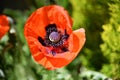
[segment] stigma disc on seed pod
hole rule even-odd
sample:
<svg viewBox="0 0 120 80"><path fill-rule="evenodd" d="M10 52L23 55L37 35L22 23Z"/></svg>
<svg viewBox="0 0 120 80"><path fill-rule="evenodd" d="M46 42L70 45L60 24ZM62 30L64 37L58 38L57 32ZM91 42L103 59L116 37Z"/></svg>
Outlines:
<svg viewBox="0 0 120 80"><path fill-rule="evenodd" d="M52 32L51 34L50 32L49 38L51 42L58 42L60 39L60 34L57 32Z"/></svg>

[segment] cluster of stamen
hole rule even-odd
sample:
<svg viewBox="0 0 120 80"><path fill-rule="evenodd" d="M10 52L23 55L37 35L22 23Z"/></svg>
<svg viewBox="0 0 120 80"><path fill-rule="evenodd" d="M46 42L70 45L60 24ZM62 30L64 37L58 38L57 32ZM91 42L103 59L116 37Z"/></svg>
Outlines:
<svg viewBox="0 0 120 80"><path fill-rule="evenodd" d="M50 25L46 26L45 31L46 29L46 35L44 39L43 39L40 37L38 37L39 42L44 46L48 47L52 46L52 47L57 49L58 48L62 49L60 50L64 52L68 51L67 47L65 45L64 47L64 42L68 39L69 35L67 33L65 29L64 34L62 34L59 30L58 32L57 28L55 24L48 24ZM55 55L55 50L54 52L53 50L52 53L54 53L53 55ZM58 53L58 52L57 51L57 53Z"/></svg>

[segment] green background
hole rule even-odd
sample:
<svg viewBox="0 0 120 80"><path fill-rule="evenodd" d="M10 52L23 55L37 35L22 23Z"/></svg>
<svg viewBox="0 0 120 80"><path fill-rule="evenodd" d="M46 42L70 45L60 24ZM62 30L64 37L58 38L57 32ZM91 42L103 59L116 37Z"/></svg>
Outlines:
<svg viewBox="0 0 120 80"><path fill-rule="evenodd" d="M11 25L11 29L10 30L0 41L0 80L106 80L112 79L115 80L120 80L120 1L118 0L1 0L0 3L0 13L4 14L11 17L14 21ZM51 71L45 69L40 65L35 62L31 56L27 43L23 34L24 29L24 25L27 19L30 15L33 12L38 8L39 8L46 5L50 5L51 4L56 4L64 7L72 18L74 23L73 24L73 30L75 30L81 28L85 28L86 32L86 42L79 55L68 65L66 67ZM11 30L12 30L16 31L12 33Z"/></svg>

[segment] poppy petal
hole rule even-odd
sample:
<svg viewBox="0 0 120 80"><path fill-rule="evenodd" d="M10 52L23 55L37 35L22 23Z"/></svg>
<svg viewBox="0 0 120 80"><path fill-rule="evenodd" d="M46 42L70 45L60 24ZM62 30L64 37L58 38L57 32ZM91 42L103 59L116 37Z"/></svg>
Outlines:
<svg viewBox="0 0 120 80"><path fill-rule="evenodd" d="M0 15L0 38L1 38L8 32L9 28L9 22L7 18L8 17L4 15Z"/></svg>
<svg viewBox="0 0 120 80"><path fill-rule="evenodd" d="M31 36L31 33L33 35L37 35L38 37L38 35L42 37L42 39L45 35L45 27L49 24L49 20L47 15L47 11L42 8L39 9L32 14L28 19L25 26L25 30L26 30L24 34L28 36ZM30 32L29 31L32 31L32 33ZM28 30L28 29L29 29L30 30ZM36 34L33 34L34 33Z"/></svg>

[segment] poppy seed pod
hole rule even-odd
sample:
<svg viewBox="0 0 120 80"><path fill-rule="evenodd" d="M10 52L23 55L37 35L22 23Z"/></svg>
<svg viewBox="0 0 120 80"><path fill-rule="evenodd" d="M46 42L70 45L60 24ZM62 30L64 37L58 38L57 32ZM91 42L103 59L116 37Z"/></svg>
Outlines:
<svg viewBox="0 0 120 80"><path fill-rule="evenodd" d="M69 16L67 12L63 7L56 5L48 5L50 6L45 6L38 9L34 12L32 14L28 19L25 25L24 32L25 37L27 41L32 55L35 61L37 62L46 68L50 70L51 70L55 69L60 68L67 65L76 57L80 50L83 46L85 42L85 31L83 28L77 29L79 30L72 31L72 20L70 16Z"/></svg>
<svg viewBox="0 0 120 80"><path fill-rule="evenodd" d="M8 20L7 16L3 15L0 15L0 39L8 32L9 28L9 20Z"/></svg>

